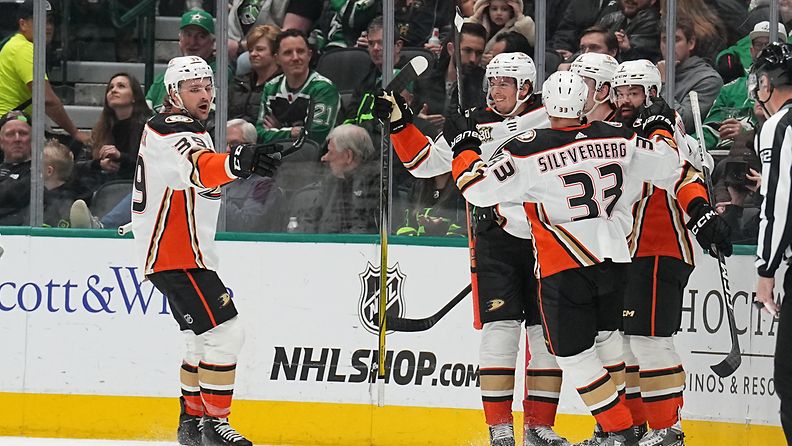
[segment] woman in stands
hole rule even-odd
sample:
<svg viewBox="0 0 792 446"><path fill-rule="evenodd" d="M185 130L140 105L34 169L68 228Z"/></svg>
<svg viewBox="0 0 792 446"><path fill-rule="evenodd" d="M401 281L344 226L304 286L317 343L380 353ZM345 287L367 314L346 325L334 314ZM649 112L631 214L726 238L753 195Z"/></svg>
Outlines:
<svg viewBox="0 0 792 446"><path fill-rule="evenodd" d="M280 69L275 60L272 49L275 39L280 32L279 27L272 25L259 25L252 28L246 36L250 57L251 72L236 76L229 86L230 90L228 112L229 119L241 118L254 124L258 117L261 104L261 97L265 83L280 73Z"/></svg>
<svg viewBox="0 0 792 446"><path fill-rule="evenodd" d="M118 179L132 180L139 148L142 131L146 122L153 114L145 100L145 96L138 80L132 75L125 73L118 73L113 76L107 84L102 112L92 131L91 153L83 160L77 162L75 166L78 180L93 190L108 181Z"/></svg>

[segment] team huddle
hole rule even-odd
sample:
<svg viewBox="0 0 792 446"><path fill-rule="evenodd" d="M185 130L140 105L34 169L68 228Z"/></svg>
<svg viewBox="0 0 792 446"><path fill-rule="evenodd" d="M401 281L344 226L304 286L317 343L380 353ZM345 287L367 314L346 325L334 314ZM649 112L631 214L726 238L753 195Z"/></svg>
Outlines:
<svg viewBox="0 0 792 446"><path fill-rule="evenodd" d="M553 428L563 378L571 382L597 422L593 436L581 445L679 446L685 444L679 414L683 404L684 370L671 338L680 324L683 291L693 268L693 251L688 228L706 252L731 255L730 229L711 207L700 171L706 158L685 133L679 117L659 96L661 77L656 67L645 59L619 64L609 55L587 53L578 58L568 71L555 72L544 82L541 93L535 92L536 69L531 58L522 53L500 53L486 67L487 108L447 118L443 132L434 141L422 134L412 122L412 111L396 92L382 92L376 104L377 117L390 121L391 139L398 157L415 177L430 177L449 172L474 211L478 322L482 327L479 365L482 400L492 446L515 445L512 410L519 338L525 323L527 339L524 400L524 445L570 445Z"/></svg>

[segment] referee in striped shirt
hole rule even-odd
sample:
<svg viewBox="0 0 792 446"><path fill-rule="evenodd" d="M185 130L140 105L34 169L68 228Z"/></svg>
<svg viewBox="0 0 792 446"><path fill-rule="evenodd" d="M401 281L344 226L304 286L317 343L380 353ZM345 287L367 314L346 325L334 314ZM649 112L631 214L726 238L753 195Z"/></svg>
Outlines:
<svg viewBox="0 0 792 446"><path fill-rule="evenodd" d="M756 264L758 273L756 292L757 304L779 319L779 324L774 363L774 379L777 392L781 400L781 421L788 444L792 444L792 268L787 269L783 285L784 297L781 308L774 302L775 274L781 263L792 256L792 127L792 44L770 43L758 56L749 74L748 87L750 97L759 103L768 118L758 136L755 146L762 163L762 177L761 192L764 198L761 210Z"/></svg>

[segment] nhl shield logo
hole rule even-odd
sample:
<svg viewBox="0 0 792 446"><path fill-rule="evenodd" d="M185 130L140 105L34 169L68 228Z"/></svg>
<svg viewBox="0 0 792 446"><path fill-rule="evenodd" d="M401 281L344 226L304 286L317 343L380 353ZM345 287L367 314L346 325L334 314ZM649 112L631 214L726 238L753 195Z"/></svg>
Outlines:
<svg viewBox="0 0 792 446"><path fill-rule="evenodd" d="M358 315L365 329L374 334L378 333L379 314L378 307L380 284L380 268L367 263L366 270L359 275L361 283L361 293L358 306ZM405 310L403 291L404 280L406 277L400 270L398 262L394 267L387 269L387 295L386 314L398 317L403 317Z"/></svg>

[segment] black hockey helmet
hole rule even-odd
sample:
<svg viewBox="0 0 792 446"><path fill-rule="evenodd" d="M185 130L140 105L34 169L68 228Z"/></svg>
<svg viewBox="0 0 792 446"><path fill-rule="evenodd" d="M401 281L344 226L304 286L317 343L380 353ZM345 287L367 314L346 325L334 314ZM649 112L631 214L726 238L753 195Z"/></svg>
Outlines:
<svg viewBox="0 0 792 446"><path fill-rule="evenodd" d="M748 89L749 97L755 100L758 87L758 79L763 74L767 75L772 86L792 85L792 44L784 43L772 42L765 47L758 55L751 68L748 81Z"/></svg>

